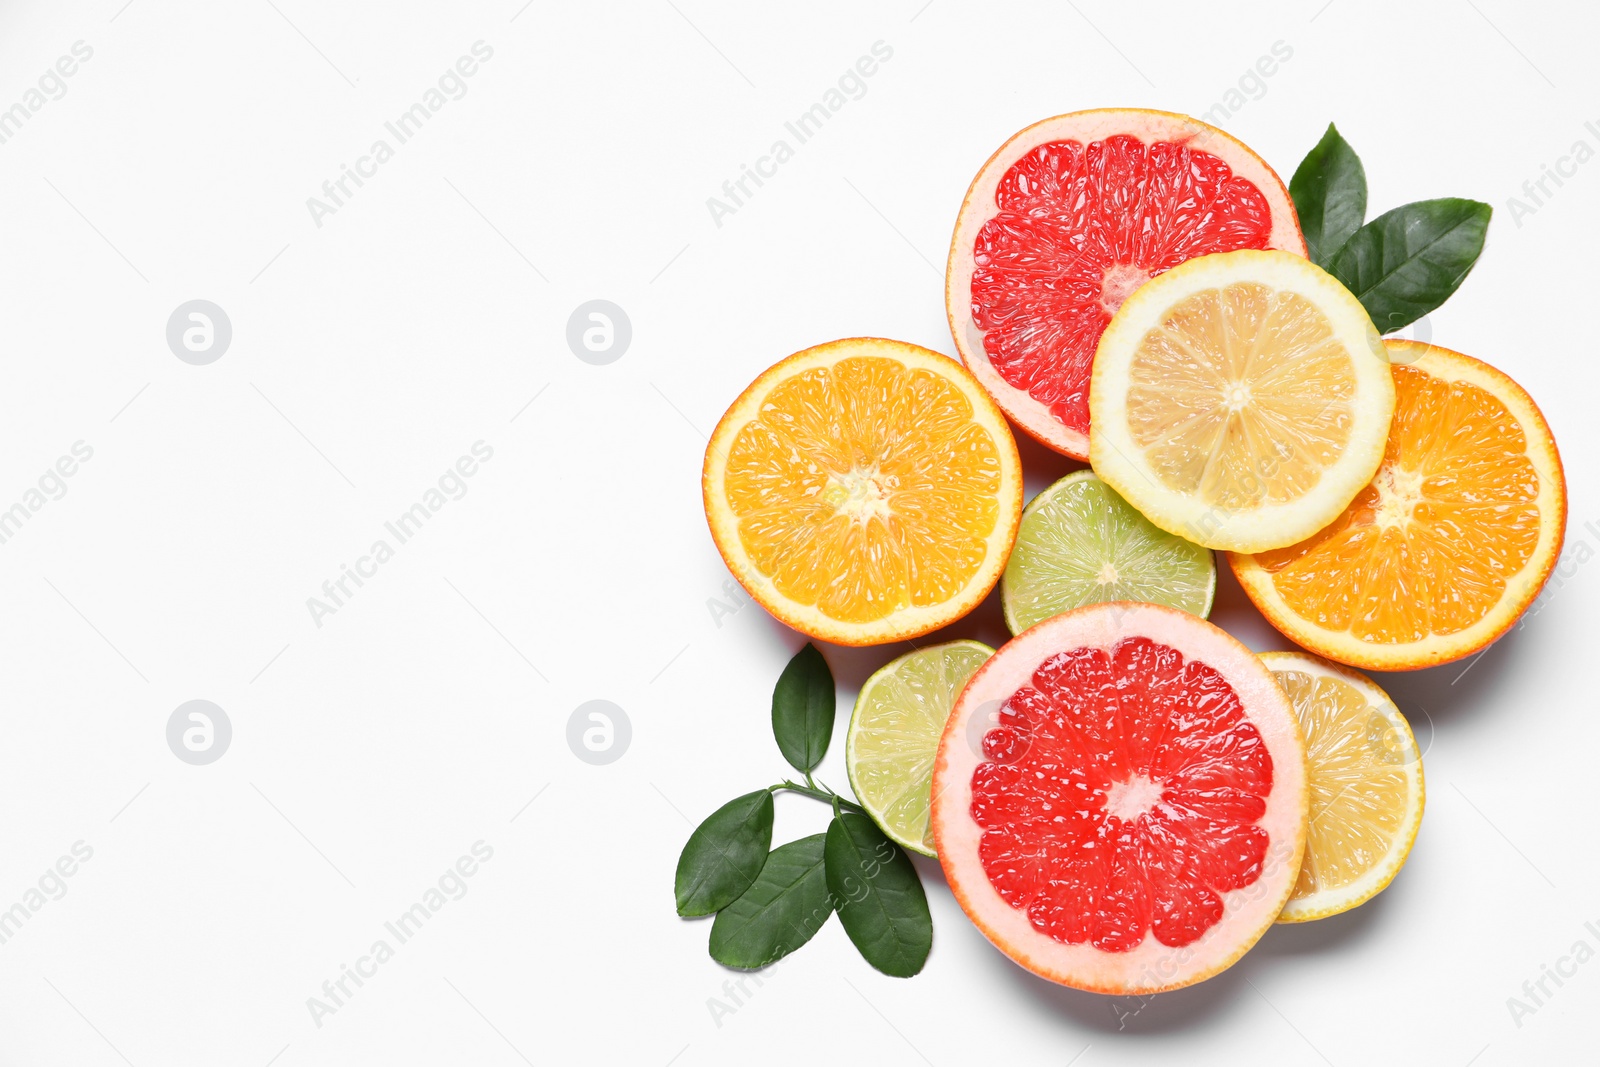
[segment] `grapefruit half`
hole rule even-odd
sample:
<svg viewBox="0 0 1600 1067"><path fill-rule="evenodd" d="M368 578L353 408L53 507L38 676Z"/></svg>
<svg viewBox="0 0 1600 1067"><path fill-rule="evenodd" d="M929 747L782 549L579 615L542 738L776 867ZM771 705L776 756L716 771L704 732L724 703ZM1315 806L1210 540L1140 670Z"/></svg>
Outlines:
<svg viewBox="0 0 1600 1067"><path fill-rule="evenodd" d="M947 268L946 301L950 327L961 358L1011 419L1045 446L1083 461L1088 458L1090 372L1100 335L1121 303L1143 282L1195 256L1247 248L1307 253L1292 200L1277 174L1250 149L1221 130L1181 114L1139 109L1103 109L1070 113L1041 121L1014 135L984 164L968 190L956 224Z"/></svg>
<svg viewBox="0 0 1600 1067"><path fill-rule="evenodd" d="M1292 706L1266 666L1244 646L1216 626L1180 610L1151 604L1118 602L1080 608L1042 622L1003 646L966 684L941 738L933 775L932 825L938 856L954 895L968 916L995 945L1025 969L1063 985L1101 993L1145 993L1180 988L1216 974L1240 958L1278 917L1296 882L1306 838L1308 797L1304 738Z"/></svg>

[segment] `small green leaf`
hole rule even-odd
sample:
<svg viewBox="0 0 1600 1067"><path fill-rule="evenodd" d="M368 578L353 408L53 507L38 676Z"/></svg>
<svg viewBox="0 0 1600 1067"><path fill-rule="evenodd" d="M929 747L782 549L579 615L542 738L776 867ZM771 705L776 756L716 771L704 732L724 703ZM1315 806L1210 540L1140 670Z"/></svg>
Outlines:
<svg viewBox="0 0 1600 1067"><path fill-rule="evenodd" d="M789 662L775 686L772 702L772 727L778 745L786 760L799 771L808 774L822 761L831 739L836 706L834 679L826 662L814 645L807 643Z"/></svg>
<svg viewBox="0 0 1600 1067"><path fill-rule="evenodd" d="M826 835L826 866L828 887L845 930L865 959L880 972L897 977L910 977L921 971L932 946L932 925L926 895L914 865L903 850L887 838L869 817L847 812L835 816Z"/></svg>
<svg viewBox="0 0 1600 1067"><path fill-rule="evenodd" d="M679 916L701 916L716 912L740 897L757 880L771 844L774 815L773 795L765 789L741 796L721 807L694 829L680 856L675 877L676 906Z"/></svg>
<svg viewBox="0 0 1600 1067"><path fill-rule="evenodd" d="M1438 307L1456 290L1481 254L1492 209L1488 204L1465 199L1449 198L1417 202L1389 211L1363 226L1335 255L1327 269L1361 301L1381 335L1398 330Z"/></svg>
<svg viewBox="0 0 1600 1067"><path fill-rule="evenodd" d="M826 834L817 834L777 847L767 857L758 877L743 895L718 912L710 934L709 947L711 957L725 966L742 969L757 969L765 967L805 944L824 923L833 911L828 891L824 853Z"/></svg>
<svg viewBox="0 0 1600 1067"><path fill-rule="evenodd" d="M1326 269L1333 256L1362 225L1366 209L1367 192L1364 169L1357 154L1331 123L1324 136L1299 165L1290 183L1290 190L1312 261Z"/></svg>

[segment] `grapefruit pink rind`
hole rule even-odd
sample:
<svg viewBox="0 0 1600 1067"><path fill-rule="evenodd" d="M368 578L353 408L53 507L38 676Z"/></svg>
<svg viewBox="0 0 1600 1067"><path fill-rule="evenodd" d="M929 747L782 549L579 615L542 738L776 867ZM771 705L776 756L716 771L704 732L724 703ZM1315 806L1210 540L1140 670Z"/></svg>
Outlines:
<svg viewBox="0 0 1600 1067"><path fill-rule="evenodd" d="M1244 144L1218 128L1186 115L1156 110L1116 108L1074 112L1041 120L1014 134L991 155L974 178L964 198L953 234L946 275L946 315L960 358L1008 416L1025 433L1052 450L1083 461L1089 458L1089 435L1065 424L1026 390L1012 385L995 369L985 350L982 332L973 321L971 280L975 266L974 243L984 224L999 213L995 192L1009 170L1032 150L1050 142L1075 141L1084 145L1118 136L1131 136L1144 143L1170 142L1208 153L1225 162L1236 176L1251 182L1266 200L1273 218L1267 247L1306 256L1307 250L1294 205L1285 185L1268 164Z"/></svg>
<svg viewBox="0 0 1600 1067"><path fill-rule="evenodd" d="M1289 702L1269 670L1249 649L1215 625L1177 609L1145 603L1119 602L1085 607L1045 620L1007 643L973 675L958 700L940 741L933 774L932 829L938 855L951 891L970 920L1008 957L1036 975L1067 986L1105 994L1154 993L1188 986L1221 972L1242 957L1277 919L1295 884L1306 840L1309 798L1303 734ZM982 732L971 720L1000 705L1029 683L1038 667L1053 655L1085 646L1109 651L1125 639L1145 637L1215 669L1229 681L1272 758L1273 785L1258 823L1271 840L1259 877L1246 886L1223 894L1224 915L1197 940L1183 947L1168 947L1150 934L1128 952L1104 952L1087 943L1067 944L1035 929L1026 911L1010 905L991 883L978 853L984 830L971 816L973 775L986 756L971 741Z"/></svg>

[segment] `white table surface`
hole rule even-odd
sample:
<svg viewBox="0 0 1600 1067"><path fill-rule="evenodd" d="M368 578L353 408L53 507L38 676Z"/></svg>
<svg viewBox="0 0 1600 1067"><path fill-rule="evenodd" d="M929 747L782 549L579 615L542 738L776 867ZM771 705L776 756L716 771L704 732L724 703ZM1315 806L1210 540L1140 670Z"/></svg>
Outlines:
<svg viewBox="0 0 1600 1067"><path fill-rule="evenodd" d="M100 1065L912 1063L1505 1064L1593 1061L1600 964L1586 959L1533 1013L1514 1018L1507 1001L1583 942L1600 950L1600 853L1594 848L1596 567L1594 302L1600 162L1588 161L1516 221L1507 202L1581 140L1600 149L1591 7L1482 0L1420 5L1352 1L1199 5L889 3L756 5L667 0L620 4L111 0L17 3L0 14L0 106L29 109L0 149L6 385L0 393L0 510L19 502L78 441L93 452L0 548L6 739L0 750L0 906L28 913L0 947L0 1063ZM1473 664L1385 678L1426 744L1428 810L1411 862L1386 894L1343 918L1277 930L1225 975L1137 1010L1034 980L985 943L924 863L937 940L923 975L894 981L869 970L834 922L719 1018L708 1007L731 975L706 957L707 924L673 916L672 867L693 820L786 772L767 728L770 685L800 639L753 606L716 618L727 575L704 528L698 481L705 432L755 373L792 350L840 336L880 334L952 352L941 295L944 250L967 181L1005 137L1039 117L1097 105L1209 112L1278 41L1293 53L1222 122L1286 176L1333 119L1366 160L1373 213L1415 198L1470 195L1496 206L1483 262L1429 323L1434 341L1488 359L1529 388L1558 434L1571 489L1570 562L1536 617ZM880 40L893 56L732 215L706 206ZM606 766L580 762L565 741L569 715L588 700L614 701L632 723L628 749ZM224 309L233 340L214 363L190 366L167 347L167 318L193 298ZM199 698L225 710L233 738L213 764L183 763L165 740L173 709ZM633 339L611 364L584 363L566 345L568 316L594 298L624 309ZM900 649L826 649L840 686L839 737L820 777L842 787L844 718L859 682ZM404 545L385 530L479 442L492 454ZM478 843L492 854L405 944L385 930ZM491 51L403 145L387 129L480 42ZM1214 618L1257 648L1284 646L1226 578ZM395 552L316 620L306 602L383 538ZM395 950L332 1013L307 1005L382 938ZM777 804L780 840L823 828L823 807L787 796ZM319 218L306 205L346 164L370 175ZM81 40L92 53L29 108L28 90ZM1073 465L1025 445L1030 493ZM993 597L951 635L1004 636ZM70 878L46 875L81 841ZM381 137L393 158L361 163Z"/></svg>

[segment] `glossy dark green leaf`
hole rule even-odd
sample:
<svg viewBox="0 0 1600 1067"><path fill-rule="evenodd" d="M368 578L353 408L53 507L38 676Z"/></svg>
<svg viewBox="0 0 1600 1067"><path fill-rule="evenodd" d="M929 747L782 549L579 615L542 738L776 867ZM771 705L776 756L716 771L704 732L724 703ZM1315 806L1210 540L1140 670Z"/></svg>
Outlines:
<svg viewBox="0 0 1600 1067"><path fill-rule="evenodd" d="M714 913L740 897L756 880L765 862L772 837L774 813L773 793L764 789L739 797L718 809L695 829L680 855L675 878L676 911L682 916L699 916Z"/></svg>
<svg viewBox="0 0 1600 1067"><path fill-rule="evenodd" d="M1331 123L1324 136L1299 165L1290 183L1290 190L1312 262L1326 268L1336 252L1362 227L1366 211L1367 191L1364 169L1357 154Z"/></svg>
<svg viewBox="0 0 1600 1067"><path fill-rule="evenodd" d="M1398 330L1438 307L1456 290L1481 254L1491 213L1490 205L1466 199L1447 198L1412 203L1385 213L1362 227L1335 255L1327 269L1361 301L1381 335Z"/></svg>
<svg viewBox="0 0 1600 1067"><path fill-rule="evenodd" d="M809 773L821 762L828 748L833 729L836 704L834 680L828 665L814 645L807 643L790 661L780 676L773 693L772 706L772 727L778 745L788 763L803 773Z"/></svg>
<svg viewBox="0 0 1600 1067"><path fill-rule="evenodd" d="M879 971L895 977L909 977L920 972L931 950L932 924L925 892L913 863L900 847L888 839L868 816L847 812L835 816L826 835L826 867L828 888L846 932L866 960Z"/></svg>
<svg viewBox="0 0 1600 1067"><path fill-rule="evenodd" d="M742 969L763 968L806 944L832 913L825 869L825 834L816 834L781 846L769 853L757 879L743 895L718 912L710 934L709 947L712 958L726 966Z"/></svg>

